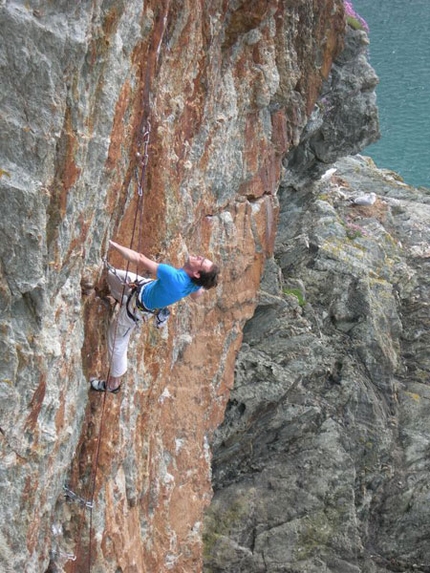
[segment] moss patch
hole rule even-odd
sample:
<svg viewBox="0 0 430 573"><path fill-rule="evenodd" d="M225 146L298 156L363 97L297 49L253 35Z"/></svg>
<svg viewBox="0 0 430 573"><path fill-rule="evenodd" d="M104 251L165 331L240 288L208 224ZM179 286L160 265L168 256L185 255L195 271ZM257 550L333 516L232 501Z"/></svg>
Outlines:
<svg viewBox="0 0 430 573"><path fill-rule="evenodd" d="M234 537L234 535L242 526L252 511L250 504L250 496L244 495L232 503L228 509L220 511L211 511L207 514L205 522L205 530L203 534L204 554L204 558L207 562L220 548L220 544L223 538L227 538Z"/></svg>
<svg viewBox="0 0 430 573"><path fill-rule="evenodd" d="M287 295L292 295L296 297L298 301L298 303L302 308L306 303L306 302L302 292L300 289L296 289L292 288L294 289L283 289L283 293Z"/></svg>

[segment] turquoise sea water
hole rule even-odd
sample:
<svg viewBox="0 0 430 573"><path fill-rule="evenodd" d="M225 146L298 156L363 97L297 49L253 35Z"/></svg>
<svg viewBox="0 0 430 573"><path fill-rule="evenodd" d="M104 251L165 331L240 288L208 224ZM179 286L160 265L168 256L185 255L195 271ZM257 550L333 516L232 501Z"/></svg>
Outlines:
<svg viewBox="0 0 430 573"><path fill-rule="evenodd" d="M368 146L362 153L373 158L378 167L391 169L399 173L408 185L430 187L430 0L353 0L354 10L367 21L370 31L369 61L379 77L380 82L376 89L381 131L381 139L375 144Z"/></svg>

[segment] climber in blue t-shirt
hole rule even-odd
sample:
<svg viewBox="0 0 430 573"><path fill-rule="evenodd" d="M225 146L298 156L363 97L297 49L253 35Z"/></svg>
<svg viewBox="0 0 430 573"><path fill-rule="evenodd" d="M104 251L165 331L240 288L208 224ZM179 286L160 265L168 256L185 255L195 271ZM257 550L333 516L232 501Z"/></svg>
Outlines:
<svg viewBox="0 0 430 573"><path fill-rule="evenodd" d="M184 268L178 269L166 264L159 264L156 271L156 280L150 282L143 290L140 300L147 309L152 310L159 309L170 305L187 296L200 290L201 287L192 280Z"/></svg>
<svg viewBox="0 0 430 573"><path fill-rule="evenodd" d="M208 259L201 256L189 255L183 267L178 269L166 264L158 263L133 250L110 241L110 246L117 251L128 261L154 275L156 279L146 279L134 273L113 268L107 262L108 272L107 281L113 298L122 304L115 321L111 322L108 333L108 349L110 357L110 371L107 381L99 378L91 378L91 388L96 391L118 393L120 388L120 379L127 370L127 353L130 336L135 328L153 316L158 327L164 326L170 313L167 307L188 295L194 300L200 297L203 293L217 285L219 270L218 266Z"/></svg>

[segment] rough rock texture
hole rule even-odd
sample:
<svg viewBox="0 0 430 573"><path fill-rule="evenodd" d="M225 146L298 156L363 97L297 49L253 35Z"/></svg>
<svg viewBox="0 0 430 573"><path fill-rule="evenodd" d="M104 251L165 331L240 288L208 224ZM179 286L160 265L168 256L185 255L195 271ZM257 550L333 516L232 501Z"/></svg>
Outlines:
<svg viewBox="0 0 430 573"><path fill-rule="evenodd" d="M205 522L206 573L230 572L263 573L374 573L430 571L429 427L430 403L429 377L430 223L430 191L410 189L395 174L377 169L369 159L358 156L337 161L333 176L295 189L286 180L280 191L280 216L274 259L268 259L255 315L245 326L243 344L238 356L235 382L223 424L215 435L213 470L215 495ZM374 191L377 199L371 206L354 206L353 199Z"/></svg>
<svg viewBox="0 0 430 573"><path fill-rule="evenodd" d="M203 512L212 495L208 437L223 418L245 321L253 315L264 262L273 249L278 209L276 193L282 175L282 158L297 145L333 62L342 46L345 27L342 0L256 1L103 0L64 2L0 0L1 49L0 196L2 206L0 251L1 327L0 429L1 485L0 570L7 572L85 571L108 572L201 571L202 556L201 527ZM99 264L110 237L180 266L187 251L201 251L219 261L223 269L221 286L200 307L185 301L177 305L166 332L146 327L130 346L130 368L120 396L89 395L88 375L107 372L105 329L110 314L98 296L104 286ZM138 207L139 152L146 127L151 127L142 211ZM63 485L66 481L81 498L95 501L93 512L64 500ZM133 234L137 212L140 233Z"/></svg>
<svg viewBox="0 0 430 573"><path fill-rule="evenodd" d="M379 124L377 114L375 89L378 79L373 69L367 61L368 38L364 31L348 29L344 49L333 64L328 77L324 82L317 103L301 136L300 144L292 149L285 161L287 170L284 178L290 186L303 185L308 179L316 179L327 169L327 165L342 157L355 154L379 138Z"/></svg>

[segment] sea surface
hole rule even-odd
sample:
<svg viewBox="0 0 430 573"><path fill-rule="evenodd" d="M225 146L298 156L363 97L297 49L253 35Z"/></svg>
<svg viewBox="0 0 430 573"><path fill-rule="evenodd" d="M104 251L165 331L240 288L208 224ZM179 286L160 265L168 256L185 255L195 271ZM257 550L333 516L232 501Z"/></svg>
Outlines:
<svg viewBox="0 0 430 573"><path fill-rule="evenodd" d="M380 121L381 139L363 150L362 154L372 157L378 167L390 169L400 174L406 183L417 187L422 186L430 188L430 0L353 0L352 4L356 12L365 19L369 27L369 61L379 77L379 84L376 89Z"/></svg>

